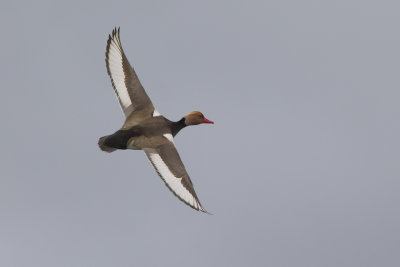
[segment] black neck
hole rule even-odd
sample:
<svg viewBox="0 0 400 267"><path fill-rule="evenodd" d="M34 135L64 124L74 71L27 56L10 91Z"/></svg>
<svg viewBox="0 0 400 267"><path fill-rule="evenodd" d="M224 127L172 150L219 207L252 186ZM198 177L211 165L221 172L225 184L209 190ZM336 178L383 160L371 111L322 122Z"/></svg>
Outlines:
<svg viewBox="0 0 400 267"><path fill-rule="evenodd" d="M182 118L182 119L176 122L172 122L170 127L171 129L172 135L174 136L182 129L187 126L185 123L185 118Z"/></svg>

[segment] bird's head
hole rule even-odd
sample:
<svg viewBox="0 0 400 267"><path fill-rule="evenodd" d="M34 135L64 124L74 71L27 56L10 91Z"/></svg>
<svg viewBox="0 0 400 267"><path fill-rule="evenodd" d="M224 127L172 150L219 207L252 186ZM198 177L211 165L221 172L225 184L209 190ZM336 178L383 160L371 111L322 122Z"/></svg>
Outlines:
<svg viewBox="0 0 400 267"><path fill-rule="evenodd" d="M193 111L184 116L185 122L185 123L187 126L192 125L196 125L204 123L207 123L214 124L214 122L209 120L206 118L204 116L201 112L197 111Z"/></svg>

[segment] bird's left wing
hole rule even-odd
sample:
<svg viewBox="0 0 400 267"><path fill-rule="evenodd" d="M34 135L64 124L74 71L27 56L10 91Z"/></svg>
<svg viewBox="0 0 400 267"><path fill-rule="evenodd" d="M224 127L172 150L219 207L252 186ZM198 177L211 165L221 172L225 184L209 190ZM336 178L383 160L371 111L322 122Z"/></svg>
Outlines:
<svg viewBox="0 0 400 267"><path fill-rule="evenodd" d="M111 83L119 101L126 118L135 111L146 111L144 115L148 117L154 112L154 107L150 99L145 91L136 74L134 69L131 66L123 50L120 38L120 33L119 29L114 29L107 42L106 53L106 63L107 71L111 79Z"/></svg>
<svg viewBox="0 0 400 267"><path fill-rule="evenodd" d="M159 146L156 148L147 148L143 149L159 175L162 178L166 185L172 192L176 196L182 201L194 209L207 213L200 203L194 189L193 185L187 172L172 141Z"/></svg>

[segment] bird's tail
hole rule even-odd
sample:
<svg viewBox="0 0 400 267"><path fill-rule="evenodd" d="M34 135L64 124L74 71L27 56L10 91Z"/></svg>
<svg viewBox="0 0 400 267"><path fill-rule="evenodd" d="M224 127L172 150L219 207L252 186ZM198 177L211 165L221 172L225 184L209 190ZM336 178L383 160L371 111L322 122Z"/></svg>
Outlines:
<svg viewBox="0 0 400 267"><path fill-rule="evenodd" d="M102 151L104 151L110 153L118 149L115 148L106 146L104 143L106 140L110 135L106 135L108 136L104 136L99 139L98 144L98 145Z"/></svg>

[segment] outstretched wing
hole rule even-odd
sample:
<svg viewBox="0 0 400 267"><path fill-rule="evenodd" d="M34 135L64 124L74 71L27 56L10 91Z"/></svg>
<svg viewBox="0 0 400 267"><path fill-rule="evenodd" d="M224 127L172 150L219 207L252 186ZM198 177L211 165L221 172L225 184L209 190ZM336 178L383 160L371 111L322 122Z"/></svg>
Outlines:
<svg viewBox="0 0 400 267"><path fill-rule="evenodd" d="M159 175L163 180L169 189L182 201L194 209L207 213L200 203L194 189L193 185L187 172L173 143L171 141L156 148L145 148L144 151Z"/></svg>
<svg viewBox="0 0 400 267"><path fill-rule="evenodd" d="M154 111L154 107L151 101L140 82L134 70L129 63L123 51L120 39L120 30L115 28L109 37L106 49L106 63L107 71L111 79L111 82L125 116L128 117L132 112L140 110L146 110L150 115Z"/></svg>

